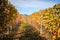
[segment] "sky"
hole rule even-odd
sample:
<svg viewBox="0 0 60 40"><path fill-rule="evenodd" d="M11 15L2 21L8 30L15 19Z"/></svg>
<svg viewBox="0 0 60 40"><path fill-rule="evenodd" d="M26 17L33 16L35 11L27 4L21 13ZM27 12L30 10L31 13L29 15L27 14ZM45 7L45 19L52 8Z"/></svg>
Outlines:
<svg viewBox="0 0 60 40"><path fill-rule="evenodd" d="M29 15L36 11L42 10L47 8L52 7L56 4L60 3L60 0L9 0L11 3L12 4L14 5L20 14L25 14Z"/></svg>

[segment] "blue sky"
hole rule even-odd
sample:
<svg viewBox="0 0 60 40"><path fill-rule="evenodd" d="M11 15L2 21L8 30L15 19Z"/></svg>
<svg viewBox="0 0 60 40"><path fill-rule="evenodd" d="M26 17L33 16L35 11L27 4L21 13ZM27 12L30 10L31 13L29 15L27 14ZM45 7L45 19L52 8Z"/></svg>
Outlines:
<svg viewBox="0 0 60 40"><path fill-rule="evenodd" d="M25 14L29 15L36 11L42 10L47 8L52 7L56 4L60 3L60 0L9 0L17 9L20 14Z"/></svg>

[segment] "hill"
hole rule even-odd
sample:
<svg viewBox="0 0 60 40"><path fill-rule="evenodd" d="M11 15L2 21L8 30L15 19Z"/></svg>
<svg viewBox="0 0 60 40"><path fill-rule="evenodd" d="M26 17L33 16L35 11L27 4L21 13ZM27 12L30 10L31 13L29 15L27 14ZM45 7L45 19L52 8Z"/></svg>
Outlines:
<svg viewBox="0 0 60 40"><path fill-rule="evenodd" d="M53 8L48 8L44 10L40 10L41 11L35 12L30 15L29 16L28 18L29 18L29 21L31 22L31 24L36 27L37 26L39 28L40 27L40 32L41 32L41 30L42 30L43 33L46 34L46 31L48 34L47 35L52 34L52 35L50 35L49 37L51 36L53 38L54 35L56 37L56 35L59 36L59 34L57 35L57 32L59 30L59 26L60 26L60 4L57 4L53 6ZM41 29L41 28L43 28ZM59 32L58 32L59 33ZM52 33L53 33L53 34ZM56 38L55 39L56 39Z"/></svg>

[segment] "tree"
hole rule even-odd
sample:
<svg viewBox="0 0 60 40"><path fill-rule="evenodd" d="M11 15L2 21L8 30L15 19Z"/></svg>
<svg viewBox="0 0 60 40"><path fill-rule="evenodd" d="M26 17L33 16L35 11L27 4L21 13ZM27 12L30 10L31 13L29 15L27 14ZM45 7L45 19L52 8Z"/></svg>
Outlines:
<svg viewBox="0 0 60 40"><path fill-rule="evenodd" d="M16 8L7 0L0 0L0 25L1 31L0 29L0 34L2 34L2 35L8 32L11 26L17 22L15 21L19 21L17 20L16 20L18 16L18 13Z"/></svg>

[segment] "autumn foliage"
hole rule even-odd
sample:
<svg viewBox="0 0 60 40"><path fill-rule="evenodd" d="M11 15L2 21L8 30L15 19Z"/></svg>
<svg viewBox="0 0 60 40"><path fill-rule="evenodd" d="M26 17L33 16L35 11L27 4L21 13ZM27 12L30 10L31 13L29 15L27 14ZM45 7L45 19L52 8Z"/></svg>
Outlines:
<svg viewBox="0 0 60 40"><path fill-rule="evenodd" d="M9 40L8 38L12 39L11 40L15 40L15 38L21 40L48 40L46 39L52 40L56 40L60 39L60 4L57 4L55 5L51 8L46 8L46 9L35 12L30 15L27 15L19 14L16 8L15 9L15 5L14 7L8 0L0 0L0 39L6 38L5 39L5 40ZM42 30L42 34L41 31L41 29ZM42 29L41 28L42 26Z"/></svg>

